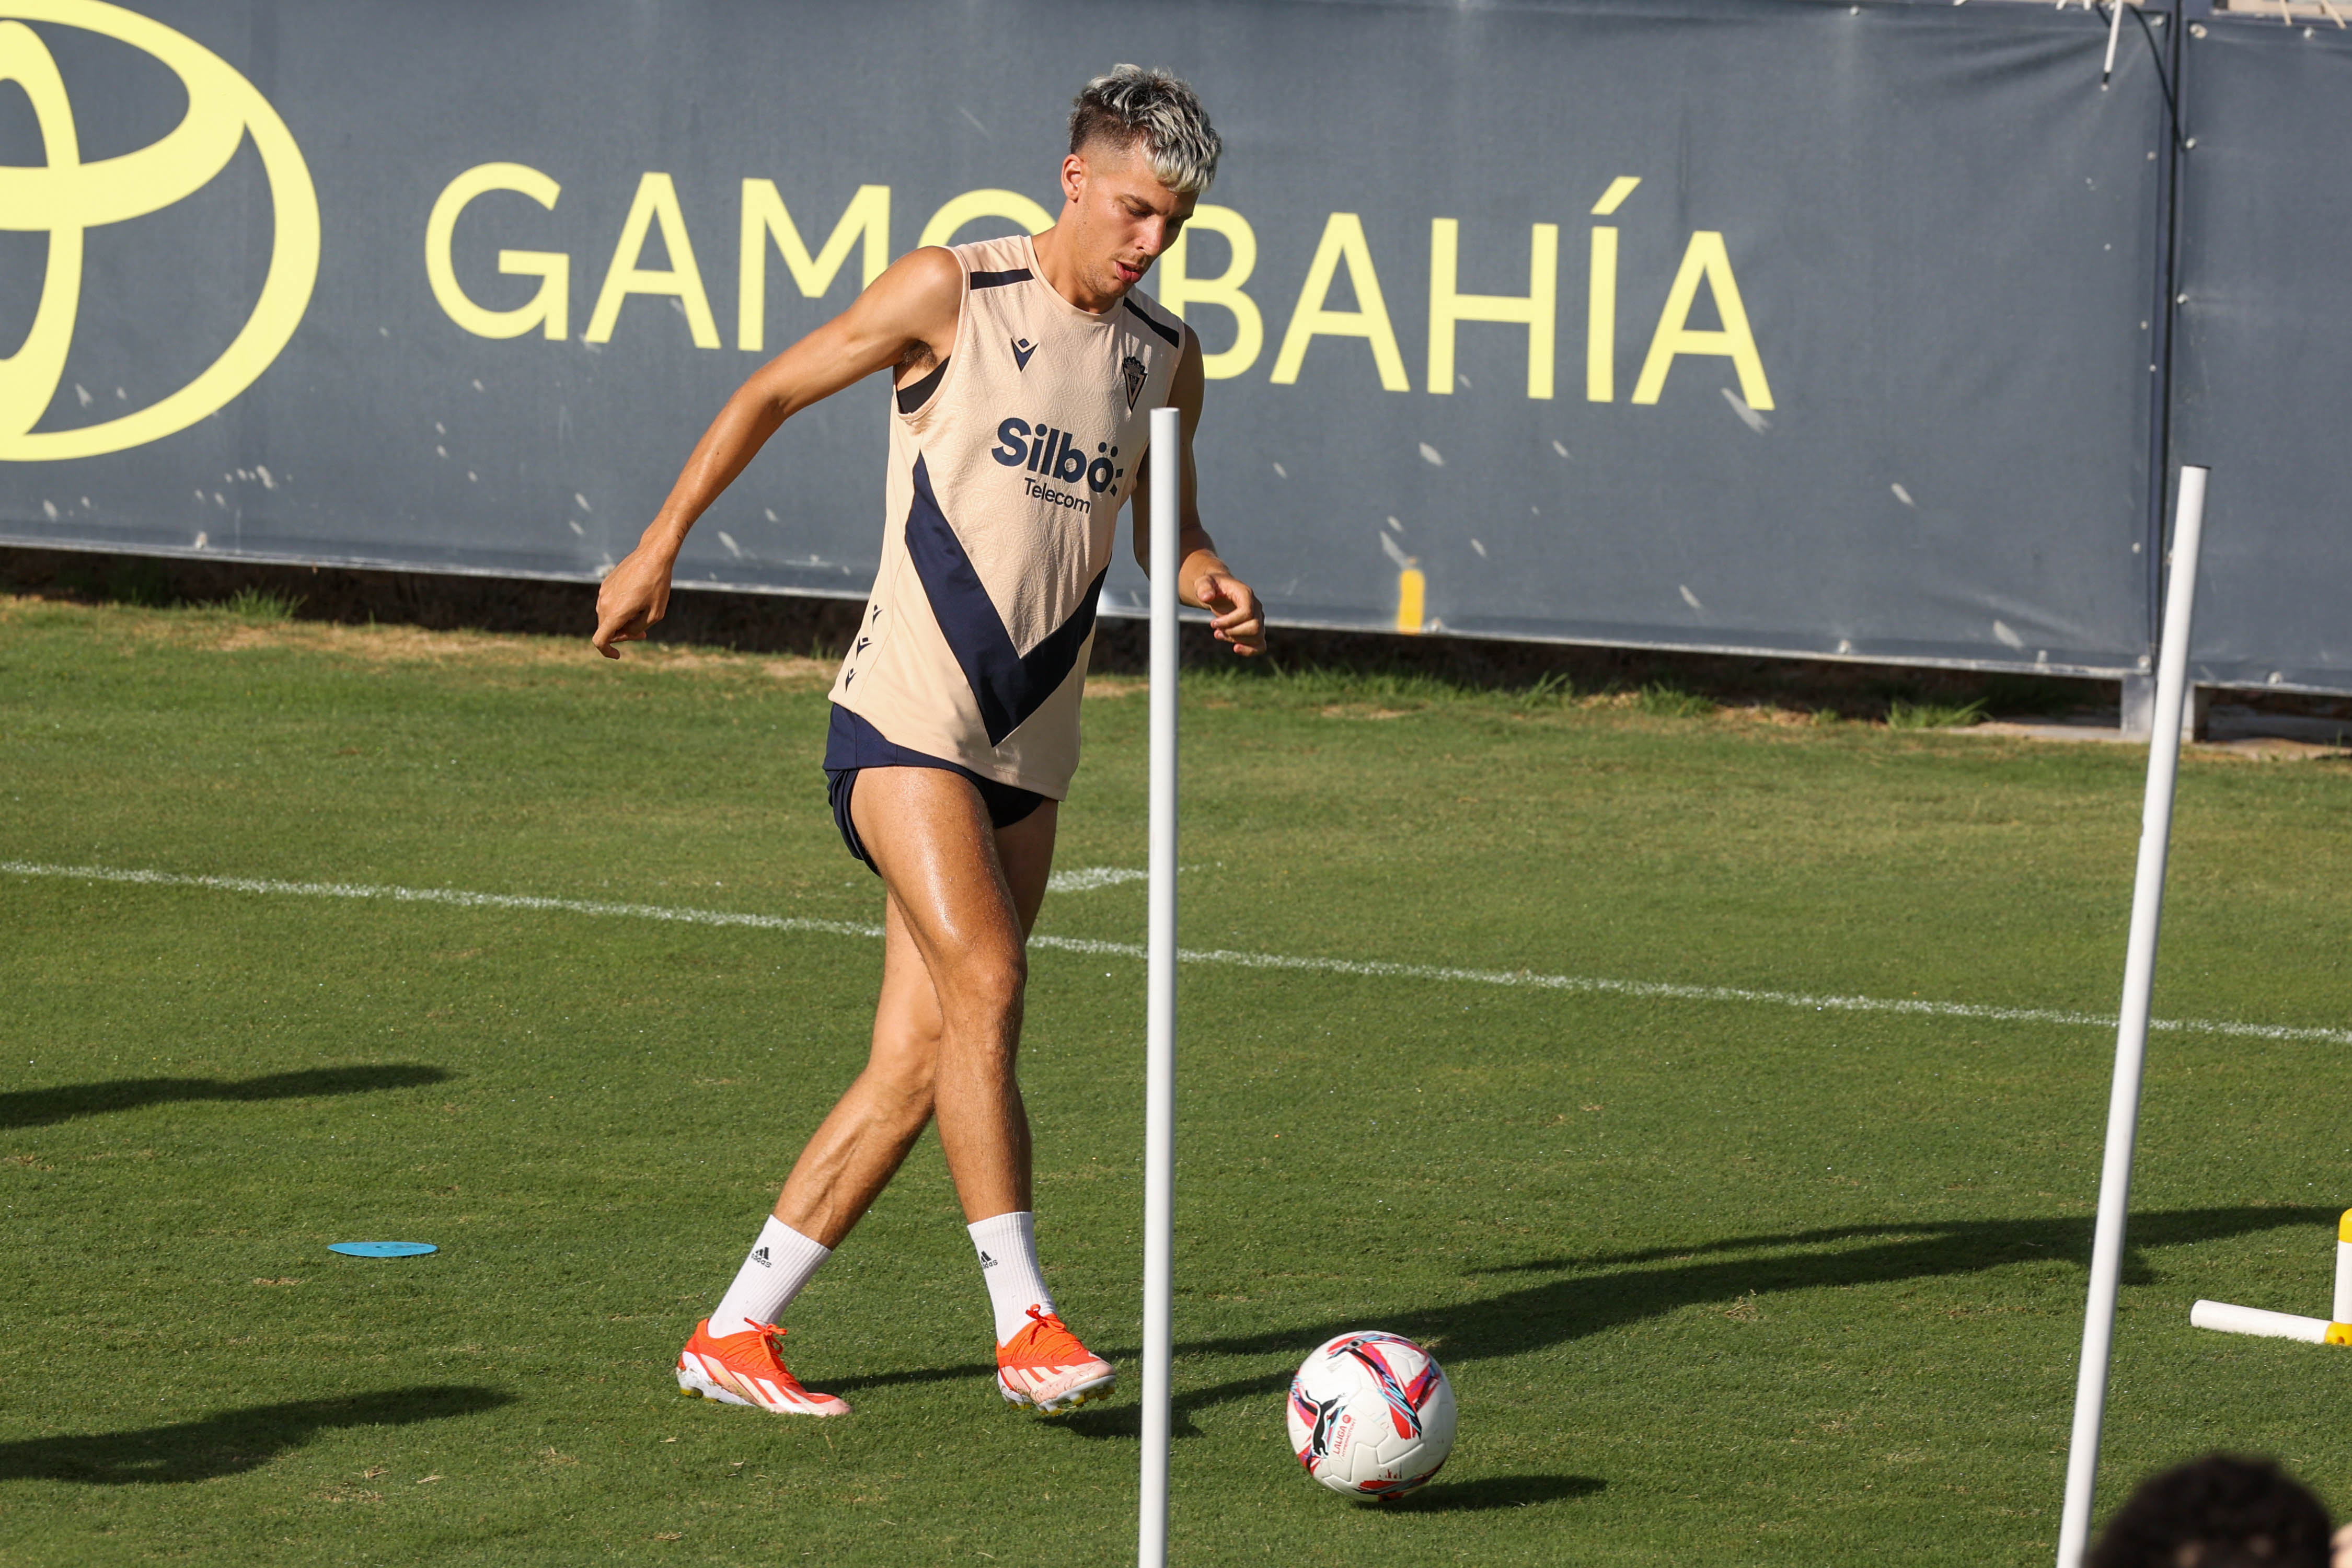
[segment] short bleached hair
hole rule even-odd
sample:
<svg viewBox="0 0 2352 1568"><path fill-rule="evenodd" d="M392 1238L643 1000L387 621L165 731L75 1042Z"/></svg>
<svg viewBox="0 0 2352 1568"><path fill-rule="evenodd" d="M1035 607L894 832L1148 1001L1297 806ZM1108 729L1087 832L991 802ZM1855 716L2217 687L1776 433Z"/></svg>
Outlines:
<svg viewBox="0 0 2352 1568"><path fill-rule="evenodd" d="M1214 177L1223 145L1193 89L1171 73L1121 64L1088 82L1076 99L1070 119L1070 151L1078 153L1091 142L1105 141L1125 148L1141 141L1152 174L1171 191L1191 195L1205 191Z"/></svg>

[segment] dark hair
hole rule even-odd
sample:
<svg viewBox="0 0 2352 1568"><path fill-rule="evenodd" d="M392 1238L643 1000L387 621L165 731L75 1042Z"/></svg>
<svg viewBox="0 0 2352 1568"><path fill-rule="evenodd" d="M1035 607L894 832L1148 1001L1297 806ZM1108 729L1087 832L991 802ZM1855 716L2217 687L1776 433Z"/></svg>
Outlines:
<svg viewBox="0 0 2352 1568"><path fill-rule="evenodd" d="M1098 138L1124 147L1141 140L1155 177L1173 192L1203 192L1213 178L1223 146L1196 95L1185 82L1170 73L1123 64L1089 81L1076 97L1069 122L1071 153L1076 153Z"/></svg>
<svg viewBox="0 0 2352 1568"><path fill-rule="evenodd" d="M2216 1454L2178 1467L2145 1481L2111 1520L2086 1558L2086 1568L2329 1568L2331 1524L2328 1513L2314 1494L2273 1462Z"/></svg>

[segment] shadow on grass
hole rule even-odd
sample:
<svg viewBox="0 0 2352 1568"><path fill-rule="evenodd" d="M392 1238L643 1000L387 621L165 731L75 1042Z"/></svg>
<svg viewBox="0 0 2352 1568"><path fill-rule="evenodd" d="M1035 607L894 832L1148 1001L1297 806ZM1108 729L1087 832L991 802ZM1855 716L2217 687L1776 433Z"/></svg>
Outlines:
<svg viewBox="0 0 2352 1568"><path fill-rule="evenodd" d="M1360 1320L1290 1324L1261 1333L1181 1343L1177 1356L1280 1357L1265 1372L1179 1393L1172 1401L1171 1435L1196 1435L1187 1413L1285 1390L1301 1349L1350 1330L1376 1327L1431 1344L1449 1365L1525 1353L1696 1305L1820 1288L1869 1286L1969 1275L2049 1258L2086 1266L2093 1220L2085 1217L1898 1223L1729 1238L1638 1251L1545 1259L1472 1271L1492 1278L1547 1274L1563 1276L1481 1299L1441 1302ZM2143 1253L2289 1226L2334 1225L2335 1209L2279 1206L2145 1212L2131 1215L2124 1275L2126 1284L2152 1280ZM1077 1411L1059 1423L1076 1435L1098 1439L1134 1439L1139 1429L1136 1406ZM882 1382L911 1383L971 1376L986 1368L942 1368L896 1373Z"/></svg>
<svg viewBox="0 0 2352 1568"><path fill-rule="evenodd" d="M239 1080L186 1078L147 1078L0 1093L0 1130L38 1127L81 1117L167 1103L205 1100L237 1102L369 1092L445 1082L454 1075L441 1068L414 1065L372 1065L299 1070Z"/></svg>
<svg viewBox="0 0 2352 1568"><path fill-rule="evenodd" d="M863 1376L818 1375L812 1380L826 1392L844 1394L862 1390L902 1384L920 1384L964 1380L982 1381L993 1379L999 1368L992 1362L969 1363L958 1366L923 1368Z"/></svg>
<svg viewBox="0 0 2352 1568"><path fill-rule="evenodd" d="M1141 1406L1132 1403L1086 1408L1049 1419L1067 1432L1091 1439L1140 1440ZM1177 1401L1171 1401L1170 1433L1171 1438L1200 1436L1200 1431ZM1112 1350L1102 1353L1115 1362L1132 1362L1137 1352ZM1286 1387L1289 1373L1286 1371L1284 1376Z"/></svg>
<svg viewBox="0 0 2352 1568"><path fill-rule="evenodd" d="M1456 1482L1436 1481L1380 1508L1378 1511L1409 1514L1485 1510L1524 1507L1591 1494L1603 1489L1607 1483L1599 1478L1562 1475L1517 1475Z"/></svg>
<svg viewBox="0 0 2352 1568"><path fill-rule="evenodd" d="M1349 1330L1375 1326L1431 1344L1449 1365L1534 1351L1695 1305L1820 1288L1869 1286L1969 1275L2011 1265L2053 1258L2086 1267L2094 1222L2085 1217L1929 1222L1836 1227L1778 1236L1755 1236L1633 1252L1538 1260L1475 1272L1504 1276L1549 1272L1569 1276L1479 1300L1437 1304L1386 1315L1377 1323L1336 1321L1181 1345L1179 1355L1284 1356L1286 1363L1262 1373L1183 1393L1173 1401L1180 1409L1199 1409L1238 1399L1266 1396L1286 1387L1297 1349ZM2124 1282L2147 1283L2153 1279L2143 1250L2189 1245L2285 1226L2332 1225L2334 1210L2282 1206L2200 1209L2134 1214L2129 1224Z"/></svg>
<svg viewBox="0 0 2352 1568"><path fill-rule="evenodd" d="M198 1420L117 1433L53 1436L0 1444L0 1479L42 1479L110 1485L196 1482L245 1472L263 1466L325 1429L365 1426L395 1426L480 1414L514 1402L513 1394L479 1386L437 1385L222 1411Z"/></svg>

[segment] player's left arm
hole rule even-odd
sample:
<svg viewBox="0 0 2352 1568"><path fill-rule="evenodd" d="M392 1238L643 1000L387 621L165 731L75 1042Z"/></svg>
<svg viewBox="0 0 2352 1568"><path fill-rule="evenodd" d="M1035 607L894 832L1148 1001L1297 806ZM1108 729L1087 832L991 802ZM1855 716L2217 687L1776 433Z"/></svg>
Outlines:
<svg viewBox="0 0 2352 1568"><path fill-rule="evenodd" d="M1193 440L1203 405L1205 382L1198 337L1187 325L1182 350L1172 380L1171 400L1181 415L1181 481L1178 593L1182 603L1209 610L1213 637L1231 644L1238 655L1253 656L1265 651L1264 611L1255 593L1222 559L1199 517ZM1139 468L1133 500L1135 555L1139 565L1150 572L1151 531L1156 522L1150 514L1151 466L1161 455L1149 450Z"/></svg>

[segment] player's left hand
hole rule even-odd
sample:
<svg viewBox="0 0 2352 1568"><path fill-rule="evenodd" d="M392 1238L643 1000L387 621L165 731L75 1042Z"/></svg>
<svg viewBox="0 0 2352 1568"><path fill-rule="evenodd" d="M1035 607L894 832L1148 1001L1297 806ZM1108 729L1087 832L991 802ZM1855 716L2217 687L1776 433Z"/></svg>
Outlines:
<svg viewBox="0 0 2352 1568"><path fill-rule="evenodd" d="M1231 644L1237 655L1253 656L1265 652L1265 641L1263 608L1255 594L1246 584L1224 572L1212 571L1203 574L1195 585L1196 602L1212 612L1211 625L1214 637Z"/></svg>

